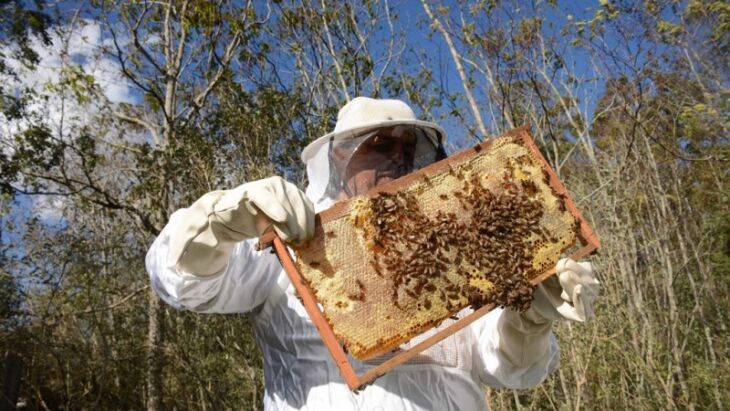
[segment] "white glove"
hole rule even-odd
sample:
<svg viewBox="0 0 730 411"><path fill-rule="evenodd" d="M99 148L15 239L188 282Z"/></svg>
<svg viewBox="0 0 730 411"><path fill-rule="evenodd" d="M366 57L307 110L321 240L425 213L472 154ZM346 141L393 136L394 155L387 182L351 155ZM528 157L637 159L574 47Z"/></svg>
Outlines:
<svg viewBox="0 0 730 411"><path fill-rule="evenodd" d="M188 208L182 211L184 214L176 226L171 227L168 264L186 273L199 276L209 276L217 273L225 267L235 243L258 236L256 220L259 211L266 215L271 221L277 234L286 242L299 242L311 237L314 231L314 207L306 195L293 184L280 177L271 177L241 185L234 189L207 193Z"/></svg>
<svg viewBox="0 0 730 411"><path fill-rule="evenodd" d="M576 262L570 259L561 259L556 266L556 275L545 280L535 291L535 297L530 309L523 315L538 324L550 320L566 319L573 321L584 322L593 317L593 303L598 296L600 289L600 284L595 275L591 263L587 262Z"/></svg>
<svg viewBox="0 0 730 411"><path fill-rule="evenodd" d="M539 285L535 291L535 297L530 308L524 314L510 309L505 309L500 317L496 330L498 334L496 338L498 349L514 366L525 368L538 361L546 354L549 347L549 337L553 320L563 319L583 322L593 316L592 304L598 295L600 284L595 277L591 264L587 262L578 263L570 259L562 259L557 264L556 275L549 278Z"/></svg>

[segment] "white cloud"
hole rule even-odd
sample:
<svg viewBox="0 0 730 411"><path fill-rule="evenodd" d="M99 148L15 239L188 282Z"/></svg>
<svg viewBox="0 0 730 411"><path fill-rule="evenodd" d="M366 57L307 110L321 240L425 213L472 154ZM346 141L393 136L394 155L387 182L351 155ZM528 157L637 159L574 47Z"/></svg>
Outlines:
<svg viewBox="0 0 730 411"><path fill-rule="evenodd" d="M56 196L39 196L33 197L32 210L33 215L38 216L40 220L49 225L52 225L62 220L65 203L65 198Z"/></svg>
<svg viewBox="0 0 730 411"><path fill-rule="evenodd" d="M47 46L37 39L32 40L33 47L39 56L39 63L33 71L22 66L16 61L12 60L8 62L10 67L19 73L19 83L15 85L30 87L41 93L46 85L56 83L61 79L61 75L64 65L77 65L81 67L84 73L93 75L102 92L114 103L136 103L132 87L128 81L121 76L119 63L100 52L105 47L113 46L111 39L102 37L101 25L93 20L82 20L73 28L62 28L56 32L51 34L51 44Z"/></svg>
<svg viewBox="0 0 730 411"><path fill-rule="evenodd" d="M112 46L111 40L103 37L102 29L98 22L90 20L80 20L74 28L61 28L51 34L51 45L45 45L37 38L32 40L32 46L39 56L39 61L35 69L29 69L16 60L9 59L8 66L18 74L16 78L0 78L6 84L6 89L18 93L23 89L31 89L38 95L28 106L28 110L41 118L53 130L61 131L65 134L75 126L87 123L98 111L100 107L98 102L80 104L72 98L72 93L67 93L63 96L57 92L64 70L78 70L86 75L91 75L101 91L111 103L133 103L137 101L133 88L129 82L121 76L119 64L103 53L102 48ZM22 122L4 122L7 128L4 134L9 137L26 127Z"/></svg>
<svg viewBox="0 0 730 411"><path fill-rule="evenodd" d="M62 77L63 69L73 67L93 76L95 84L111 103L137 103L134 89L128 81L121 76L119 63L103 53L103 48L113 46L111 39L105 38L102 28L98 22L91 20L80 20L74 28L62 27L50 34L51 44L47 46L37 39L32 40L32 46L39 56L38 66L31 70L13 59L7 59L8 66L17 73L17 77L0 76L0 81L4 83L5 92L14 92L18 95L22 89L31 89L37 94L27 107L28 111L39 118L57 135L72 136L75 128L89 123L98 113L101 107L99 102L79 103L67 92L64 99L56 90ZM60 222L63 216L64 198L55 196L33 196L29 206L32 213L51 225ZM29 126L25 120L9 121L0 113L0 150L8 154L13 152L12 136ZM144 141L145 137L128 133L126 138ZM12 54L0 49L7 56Z"/></svg>

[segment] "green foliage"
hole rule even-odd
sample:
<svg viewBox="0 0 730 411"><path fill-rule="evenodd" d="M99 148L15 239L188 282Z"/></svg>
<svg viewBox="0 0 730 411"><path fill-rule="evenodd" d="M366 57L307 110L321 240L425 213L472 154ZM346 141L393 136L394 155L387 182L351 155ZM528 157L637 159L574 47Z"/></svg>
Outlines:
<svg viewBox="0 0 730 411"><path fill-rule="evenodd" d="M44 125L30 126L14 137L17 143L16 147L13 153L9 155L1 154L5 157L0 165L0 187L5 195L13 192L13 185L22 169L31 167L46 171L53 169L60 163L64 153L65 145L54 138L49 129Z"/></svg>
<svg viewBox="0 0 730 411"><path fill-rule="evenodd" d="M541 30L542 26L542 19L538 17L533 18L529 18L519 21L519 30L517 35L513 41L522 46L527 47L534 43Z"/></svg>
<svg viewBox="0 0 730 411"><path fill-rule="evenodd" d="M63 66L60 74L60 78L58 82L45 84L44 91L61 94L67 92L71 94L79 105L85 105L91 102L95 85L95 79L93 75L86 73L80 65Z"/></svg>
<svg viewBox="0 0 730 411"><path fill-rule="evenodd" d="M9 0L1 0L0 5L0 77L15 78L16 74L10 63L13 61L17 64L27 67L34 67L38 62L38 54L32 46L32 39L38 40L42 46L50 46L50 38L48 31L52 23L51 18L43 10L44 2L39 0L34 2L35 8L28 2ZM5 81L0 81L0 114L9 119L18 119L24 117L28 90L9 90Z"/></svg>
<svg viewBox="0 0 730 411"><path fill-rule="evenodd" d="M36 64L39 56L30 44L31 35L35 35L44 45L50 45L48 30L52 19L43 11L44 1L34 1L35 9L28 3L11 0L2 0L0 4L0 45L6 46L11 45L17 48L15 52L11 54L11 58L17 59L24 64ZM0 56L0 73L5 73L7 68L4 56Z"/></svg>
<svg viewBox="0 0 730 411"><path fill-rule="evenodd" d="M675 24L665 21L657 21L657 31L662 37L665 42L672 43L679 41L678 37L682 36L684 29L679 25Z"/></svg>

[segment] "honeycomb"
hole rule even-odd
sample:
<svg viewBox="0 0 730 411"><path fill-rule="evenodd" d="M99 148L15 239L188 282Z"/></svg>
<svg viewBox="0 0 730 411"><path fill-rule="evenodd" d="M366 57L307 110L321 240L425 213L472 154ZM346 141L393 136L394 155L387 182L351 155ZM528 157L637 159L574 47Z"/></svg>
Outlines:
<svg viewBox="0 0 730 411"><path fill-rule="evenodd" d="M475 309L491 303L526 311L532 299L533 280L555 266L562 253L573 245L580 236L580 220L566 208L565 199L552 185L544 163L527 144L533 144L518 136L506 136L492 141L488 148L443 166L405 177L388 184L380 191L350 199L337 214L324 212L313 238L296 249L298 267L304 281L320 305L324 316L336 336L352 356L360 360L366 360L391 351L469 306Z"/></svg>

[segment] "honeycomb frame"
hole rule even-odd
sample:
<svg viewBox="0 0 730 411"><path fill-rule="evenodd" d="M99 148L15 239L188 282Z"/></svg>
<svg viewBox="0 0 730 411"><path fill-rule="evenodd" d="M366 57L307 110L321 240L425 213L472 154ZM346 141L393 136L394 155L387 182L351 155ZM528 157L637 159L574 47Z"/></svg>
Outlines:
<svg viewBox="0 0 730 411"><path fill-rule="evenodd" d="M388 193L393 194L401 192L406 188L450 170L473 159L506 139L518 140L521 145L528 149L543 171L545 181L553 191L553 194L563 199L565 211L575 217L576 225L575 236L582 246L570 256L575 259L588 255L600 246L600 242L580 213L557 176L542 155L529 134L527 127L523 126L502 135L461 151L443 160L396 180L376 187L362 196L336 203L333 207L318 214L316 221L315 238L324 239L329 233L325 233L323 226L327 223L351 214L356 202L365 198L372 199ZM332 323L325 314L325 308L317 297L317 290L312 287L300 271L302 262L294 263L285 247L280 240L269 235L262 237L261 243L272 243L302 302L338 366L346 383L353 390L373 380L390 369L409 360L440 341L468 325L493 309L496 304L488 303L480 307L475 306L475 311L463 318L454 322L433 335L404 350L399 351L359 377L355 372L347 356L342 343L338 340ZM529 282L535 286L554 273L554 266L544 271L530 276ZM433 323L414 331L420 332L437 324ZM355 295L349 298L356 299L361 298ZM362 287L358 279L358 286Z"/></svg>

